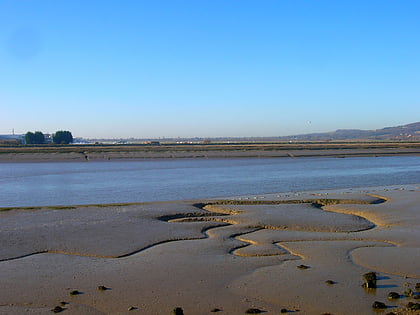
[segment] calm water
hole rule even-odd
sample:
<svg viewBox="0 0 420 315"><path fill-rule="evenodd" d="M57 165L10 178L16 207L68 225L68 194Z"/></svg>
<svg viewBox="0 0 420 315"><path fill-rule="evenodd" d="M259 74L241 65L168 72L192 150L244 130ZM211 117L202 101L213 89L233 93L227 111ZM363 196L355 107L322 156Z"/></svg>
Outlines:
<svg viewBox="0 0 420 315"><path fill-rule="evenodd" d="M190 159L168 160L126 161L31 163L0 163L0 207L108 203L190 199L264 193L359 187L416 183L420 182L420 157L392 157L312 158L289 159L285 158L249 159Z"/></svg>

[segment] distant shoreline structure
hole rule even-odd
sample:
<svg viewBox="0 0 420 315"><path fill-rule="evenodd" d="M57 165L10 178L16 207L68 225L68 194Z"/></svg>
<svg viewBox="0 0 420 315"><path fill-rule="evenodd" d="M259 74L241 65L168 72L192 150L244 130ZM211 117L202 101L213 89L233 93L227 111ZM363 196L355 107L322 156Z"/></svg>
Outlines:
<svg viewBox="0 0 420 315"><path fill-rule="evenodd" d="M158 142L176 144L202 144L215 143L258 142L285 142L289 141L293 142L300 141L420 141L420 122L416 122L400 126L392 127L386 127L381 129L373 130L347 129L341 129L331 132L315 133L285 136L238 137L170 137L148 138L137 138L133 137L129 138L83 138L79 137L74 139L74 144L137 144L149 142ZM20 140L23 144L24 135L18 135L13 133L12 135L0 135L0 146L3 141Z"/></svg>

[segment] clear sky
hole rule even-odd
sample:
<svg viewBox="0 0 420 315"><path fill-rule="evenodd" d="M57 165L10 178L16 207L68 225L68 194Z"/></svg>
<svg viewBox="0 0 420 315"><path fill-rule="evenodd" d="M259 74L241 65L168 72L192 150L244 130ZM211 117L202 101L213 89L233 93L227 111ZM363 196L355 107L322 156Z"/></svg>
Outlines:
<svg viewBox="0 0 420 315"><path fill-rule="evenodd" d="M330 0L121 0L117 1L39 0L0 0L0 134L21 133L38 130L47 133L69 129L75 137L128 138L247 136L277 136L351 128L374 129L420 121L420 1L410 0Z"/></svg>

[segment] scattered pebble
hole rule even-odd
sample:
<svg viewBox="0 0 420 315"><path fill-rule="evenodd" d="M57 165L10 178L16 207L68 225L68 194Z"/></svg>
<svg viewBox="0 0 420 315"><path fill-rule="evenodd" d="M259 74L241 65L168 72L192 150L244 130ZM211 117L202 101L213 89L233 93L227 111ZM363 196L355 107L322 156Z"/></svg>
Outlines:
<svg viewBox="0 0 420 315"><path fill-rule="evenodd" d="M81 293L81 292L77 290L73 290L72 292L71 290L69 294L72 296L76 295L80 295Z"/></svg>
<svg viewBox="0 0 420 315"><path fill-rule="evenodd" d="M246 314L259 314L263 312L259 309L257 308L249 308L246 312Z"/></svg>
<svg viewBox="0 0 420 315"><path fill-rule="evenodd" d="M130 308L129 306L127 310L130 311L138 309L137 308L133 306L130 306Z"/></svg>
<svg viewBox="0 0 420 315"><path fill-rule="evenodd" d="M408 297L414 296L413 295L413 293L411 289L410 288L406 288L408 289L405 289L404 294Z"/></svg>
<svg viewBox="0 0 420 315"><path fill-rule="evenodd" d="M288 313L288 310L284 308L280 310L280 313Z"/></svg>
<svg viewBox="0 0 420 315"><path fill-rule="evenodd" d="M388 295L388 299L392 300L393 299L398 299L400 298L400 294L399 294L396 292L390 292Z"/></svg>
<svg viewBox="0 0 420 315"><path fill-rule="evenodd" d="M410 302L407 304L407 308L410 310L420 310L420 303L416 303Z"/></svg>
<svg viewBox="0 0 420 315"><path fill-rule="evenodd" d="M378 301L375 301L372 306L372 308L377 309L383 309L387 308L386 304Z"/></svg>
<svg viewBox="0 0 420 315"><path fill-rule="evenodd" d="M215 308L210 311L213 312L213 313L223 311L221 309Z"/></svg>
<svg viewBox="0 0 420 315"><path fill-rule="evenodd" d="M420 283L416 283L415 288L417 291L420 291Z"/></svg>
<svg viewBox="0 0 420 315"><path fill-rule="evenodd" d="M297 266L298 269L302 269L303 270L311 268L309 267L311 266L303 265L304 264Z"/></svg>
<svg viewBox="0 0 420 315"><path fill-rule="evenodd" d="M61 306L66 306L64 305L69 304L67 302L63 301L61 302L60 303Z"/></svg>
<svg viewBox="0 0 420 315"><path fill-rule="evenodd" d="M100 286L99 286L96 288L100 291L105 291L109 289L109 288L106 287L102 285Z"/></svg>
<svg viewBox="0 0 420 315"><path fill-rule="evenodd" d="M326 284L331 285L335 284L337 282L335 282L331 280L329 280L325 281Z"/></svg>

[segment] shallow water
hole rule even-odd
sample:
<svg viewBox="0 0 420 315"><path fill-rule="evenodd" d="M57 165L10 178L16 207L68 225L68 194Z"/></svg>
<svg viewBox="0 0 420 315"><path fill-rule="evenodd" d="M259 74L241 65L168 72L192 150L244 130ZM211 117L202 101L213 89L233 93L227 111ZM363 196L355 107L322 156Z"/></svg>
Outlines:
<svg viewBox="0 0 420 315"><path fill-rule="evenodd" d="M210 159L190 159L123 161L31 163L0 163L0 207L85 204L132 202L193 199L251 194L374 186L418 183L420 179L420 158L413 156L394 156L390 157L313 158L296 158Z"/></svg>

